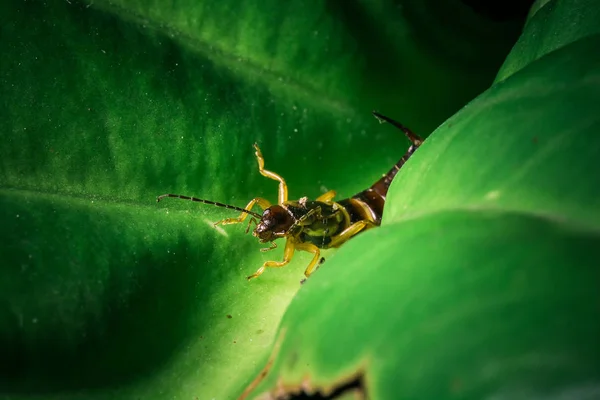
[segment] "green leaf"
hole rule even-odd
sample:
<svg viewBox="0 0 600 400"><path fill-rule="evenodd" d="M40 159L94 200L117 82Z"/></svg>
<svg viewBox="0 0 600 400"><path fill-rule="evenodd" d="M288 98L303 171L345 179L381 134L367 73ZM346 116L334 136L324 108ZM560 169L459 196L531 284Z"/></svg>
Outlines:
<svg viewBox="0 0 600 400"><path fill-rule="evenodd" d="M600 8L595 0L550 1L546 0L538 0L532 7L523 33L508 56L497 76L495 81L500 82L537 59L551 52L585 37L600 33L600 26L597 22L600 18Z"/></svg>
<svg viewBox="0 0 600 400"><path fill-rule="evenodd" d="M600 116L597 111L600 95L600 35L590 35L541 56L500 81L442 124L410 159L390 186L382 227L360 235L347 244L297 294L285 314L268 373L249 384L249 398L261 398L258 394L326 394L365 395L374 399L593 398L599 396L600 354L597 283L600 279L600 177L595 166L600 155ZM580 7L564 15L592 14L598 11ZM526 30L520 42L528 41Z"/></svg>
<svg viewBox="0 0 600 400"><path fill-rule="evenodd" d="M9 0L0 4L0 98L0 223L0 344L3 356L0 378L0 395L6 399L99 399L232 398L241 392L248 378L267 355L282 314L297 290L308 255L298 254L289 268L269 272L250 284L244 279L266 260L281 258L281 249L263 255L254 239L243 235L243 226L213 229L212 222L232 215L229 211L168 199L156 206L156 196L170 191L243 206L256 195L275 200L276 184L258 174L251 144L260 143L268 167L287 178L293 199L335 188L343 198L367 187L394 163L407 146L403 137L379 124L368 113L374 108L399 119L425 135L488 85L516 37L522 21L490 22L458 1L325 3L271 1L245 5L238 2L63 1L31 2Z"/></svg>
<svg viewBox="0 0 600 400"><path fill-rule="evenodd" d="M385 218L386 222L409 218L440 209L500 209L531 213L594 227L600 226L600 204L598 196L600 178L592 167L600 151L600 143L597 133L600 123L600 116L596 111L600 87L600 53L594 51L600 42L600 34L581 40L541 58L507 79L493 86L437 129L414 156L404 172L392 183L389 194L394 200L387 204Z"/></svg>
<svg viewBox="0 0 600 400"><path fill-rule="evenodd" d="M597 283L600 276L597 265L600 254L600 233L527 214L504 211L442 211L415 219L390 224L359 236L337 253L327 268L321 268L298 293L285 314L280 332L280 346L268 375L252 394L262 394L271 388L290 393L330 393L350 382L358 386L356 390L374 399L422 398L427 399L477 399L493 397L523 399L557 397L592 398L598 393L597 378L600 368L599 324L597 320Z"/></svg>

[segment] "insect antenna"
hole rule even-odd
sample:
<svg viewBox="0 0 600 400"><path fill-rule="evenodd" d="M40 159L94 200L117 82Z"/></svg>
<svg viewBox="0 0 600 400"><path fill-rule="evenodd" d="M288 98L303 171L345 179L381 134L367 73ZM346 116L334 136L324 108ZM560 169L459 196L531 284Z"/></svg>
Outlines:
<svg viewBox="0 0 600 400"><path fill-rule="evenodd" d="M175 194L164 194L157 197L157 202L166 197L178 198L180 199L193 201L216 206L218 207L230 209L246 213L255 217L261 220L261 215L252 211L243 208L221 203L203 199L187 196Z"/></svg>
<svg viewBox="0 0 600 400"><path fill-rule="evenodd" d="M414 145L418 147L423 143L423 139L411 131L411 130L400 123L373 110L373 115L382 123L387 122L393 125L403 131L407 137Z"/></svg>

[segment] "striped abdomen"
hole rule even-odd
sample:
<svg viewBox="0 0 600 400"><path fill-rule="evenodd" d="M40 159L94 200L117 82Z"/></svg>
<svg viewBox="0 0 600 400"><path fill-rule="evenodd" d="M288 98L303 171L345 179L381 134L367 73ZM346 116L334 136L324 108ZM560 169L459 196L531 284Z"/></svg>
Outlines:
<svg viewBox="0 0 600 400"><path fill-rule="evenodd" d="M362 220L367 219L379 225L381 221L387 193L390 185L395 176L404 164L422 143L422 139L400 123L374 112L375 116L381 120L388 122L401 129L412 143L408 150L396 164L380 179L367 189L360 192L350 198L339 201L339 204L343 206L349 214L352 223Z"/></svg>

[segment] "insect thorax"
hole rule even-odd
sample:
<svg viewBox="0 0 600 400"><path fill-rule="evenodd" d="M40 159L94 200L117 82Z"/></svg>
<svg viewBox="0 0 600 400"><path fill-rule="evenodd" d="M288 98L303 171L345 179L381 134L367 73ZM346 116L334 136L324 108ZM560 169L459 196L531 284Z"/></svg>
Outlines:
<svg viewBox="0 0 600 400"><path fill-rule="evenodd" d="M290 234L305 242L311 243L320 248L327 248L331 240L332 236L339 233L349 225L349 219L343 208L335 203L327 203L316 201L306 201L290 201L285 204L287 208L297 221L296 225Z"/></svg>

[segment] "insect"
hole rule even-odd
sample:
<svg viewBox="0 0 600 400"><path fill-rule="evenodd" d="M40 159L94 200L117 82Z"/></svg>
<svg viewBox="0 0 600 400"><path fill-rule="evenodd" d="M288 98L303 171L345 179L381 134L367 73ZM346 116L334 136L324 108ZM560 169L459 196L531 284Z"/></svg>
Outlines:
<svg viewBox="0 0 600 400"><path fill-rule="evenodd" d="M165 194L157 197L157 202L166 197L172 197L212 205L241 212L237 218L227 218L216 222L213 226L243 223L249 217L246 233L250 230L251 224L256 225L252 233L262 243L270 243L269 247L260 249L264 252L277 248L276 239L286 238L283 261L267 261L253 274L247 277L248 280L258 277L268 268L282 268L290 262L296 250L313 253L313 257L303 274L308 278L317 266L324 261L320 256L320 249L337 248L357 234L380 225L388 189L394 177L404 164L424 141L403 125L374 111L374 116L382 122L388 122L403 131L411 143L409 149L391 169L370 187L346 199L334 201L336 193L333 189L310 201L306 196L298 200L288 200L288 188L284 179L279 175L264 168L265 161L258 144L253 144L260 174L268 178L279 182L278 199L277 204L271 204L268 200L258 197L253 199L243 208L213 201L175 194ZM263 209L262 215L251 210L256 204Z"/></svg>

